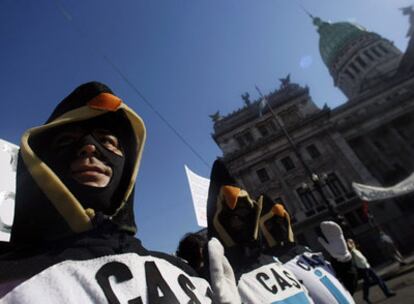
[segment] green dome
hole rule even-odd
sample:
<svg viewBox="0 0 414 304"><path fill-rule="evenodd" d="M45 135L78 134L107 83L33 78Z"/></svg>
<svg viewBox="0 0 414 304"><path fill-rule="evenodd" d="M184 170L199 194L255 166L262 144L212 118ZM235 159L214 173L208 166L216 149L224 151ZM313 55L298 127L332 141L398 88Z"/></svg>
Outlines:
<svg viewBox="0 0 414 304"><path fill-rule="evenodd" d="M318 32L320 35L319 47L321 56L326 65L330 67L339 53L346 45L360 36L368 33L364 28L358 25L347 22L330 23L323 21L319 18L313 16L313 22L317 27Z"/></svg>

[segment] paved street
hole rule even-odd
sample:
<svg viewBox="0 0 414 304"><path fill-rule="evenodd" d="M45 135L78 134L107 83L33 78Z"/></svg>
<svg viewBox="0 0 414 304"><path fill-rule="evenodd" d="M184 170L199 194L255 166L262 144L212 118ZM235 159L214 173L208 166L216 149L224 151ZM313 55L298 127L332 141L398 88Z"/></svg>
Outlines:
<svg viewBox="0 0 414 304"><path fill-rule="evenodd" d="M372 303L391 304L414 304L414 264L410 263L412 264L406 266L400 267L396 264L390 265L378 271L378 273L382 273L385 278L389 278L386 282L389 287L398 294L394 297L390 298L386 298L378 286L374 286L370 288L370 292L369 297ZM362 298L362 290L359 290L355 295L354 293L354 298L357 304L365 303Z"/></svg>

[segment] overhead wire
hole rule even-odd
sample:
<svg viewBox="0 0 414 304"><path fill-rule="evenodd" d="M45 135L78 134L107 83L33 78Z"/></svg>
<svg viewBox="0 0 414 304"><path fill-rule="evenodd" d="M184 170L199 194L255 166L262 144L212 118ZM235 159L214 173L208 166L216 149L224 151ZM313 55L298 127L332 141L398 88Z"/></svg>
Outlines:
<svg viewBox="0 0 414 304"><path fill-rule="evenodd" d="M156 115L181 141L201 162L209 168L211 167L210 165L201 155L184 137L156 108L144 95L137 87L115 63L101 50L95 46L91 49L98 53L115 71L124 81ZM87 32L83 30L74 22L72 16L64 6L61 0L55 0L55 3L58 9L68 23L72 25L76 32L81 36L87 37ZM92 40L87 39L88 42Z"/></svg>

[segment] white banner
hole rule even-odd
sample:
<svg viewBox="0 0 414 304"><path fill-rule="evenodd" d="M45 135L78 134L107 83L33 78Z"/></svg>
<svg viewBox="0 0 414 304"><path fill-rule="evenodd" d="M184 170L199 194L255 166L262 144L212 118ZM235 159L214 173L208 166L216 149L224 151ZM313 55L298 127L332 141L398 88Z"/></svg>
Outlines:
<svg viewBox="0 0 414 304"><path fill-rule="evenodd" d="M185 169L189 184L190 190L192 196L197 222L200 227L207 227L207 218L206 213L208 192L210 181L209 179L203 177L196 174L192 171L185 165Z"/></svg>
<svg viewBox="0 0 414 304"><path fill-rule="evenodd" d="M7 141L0 139L0 241L9 241L10 239L11 228L14 217L14 207L15 195L16 179L17 157L19 147Z"/></svg>
<svg viewBox="0 0 414 304"><path fill-rule="evenodd" d="M389 187L379 187L360 184L356 183L352 183L353 188L357 194L362 200L369 201L382 200L396 197L413 192L414 192L414 173L413 173L405 179L399 183L393 186Z"/></svg>

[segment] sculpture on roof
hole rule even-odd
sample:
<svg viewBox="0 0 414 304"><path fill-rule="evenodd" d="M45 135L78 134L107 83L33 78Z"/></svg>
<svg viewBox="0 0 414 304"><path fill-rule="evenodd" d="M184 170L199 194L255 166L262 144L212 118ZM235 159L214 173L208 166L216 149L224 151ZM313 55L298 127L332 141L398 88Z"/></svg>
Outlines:
<svg viewBox="0 0 414 304"><path fill-rule="evenodd" d="M412 37L414 32L414 13L413 6L409 6L407 7L401 8L403 15L408 15L409 17L410 27L406 35L408 37Z"/></svg>
<svg viewBox="0 0 414 304"><path fill-rule="evenodd" d="M222 119L222 117L219 112L218 110L217 112L216 112L213 114L209 115L209 116L212 120L215 123Z"/></svg>
<svg viewBox="0 0 414 304"><path fill-rule="evenodd" d="M401 8L403 15L408 15L409 17L409 23L410 21L409 29L407 33L407 38L408 36L410 40L409 40L407 48L403 57L400 63L399 69L399 73L402 74L406 74L414 72L414 11L413 6L409 6L407 7Z"/></svg>
<svg viewBox="0 0 414 304"><path fill-rule="evenodd" d="M290 78L290 74L288 74L285 78L281 78L279 79L281 83L279 89L282 90L290 86L291 83Z"/></svg>
<svg viewBox="0 0 414 304"><path fill-rule="evenodd" d="M280 86L278 90L277 89L277 93L288 94L300 88L300 85L296 83L291 82L291 78L289 73L285 78L281 78L279 79L280 83Z"/></svg>
<svg viewBox="0 0 414 304"><path fill-rule="evenodd" d="M250 106L251 105L250 96L248 92L246 92L240 96L242 97L242 98L246 106Z"/></svg>

